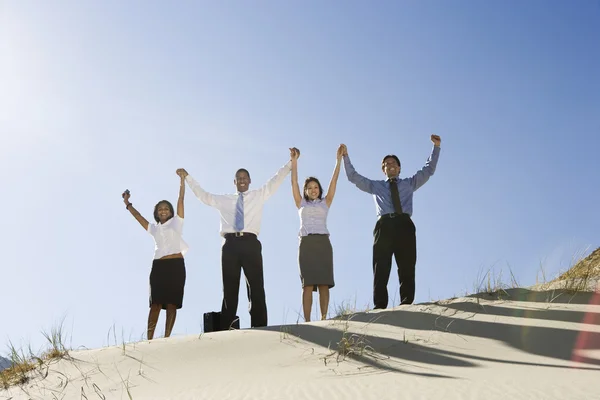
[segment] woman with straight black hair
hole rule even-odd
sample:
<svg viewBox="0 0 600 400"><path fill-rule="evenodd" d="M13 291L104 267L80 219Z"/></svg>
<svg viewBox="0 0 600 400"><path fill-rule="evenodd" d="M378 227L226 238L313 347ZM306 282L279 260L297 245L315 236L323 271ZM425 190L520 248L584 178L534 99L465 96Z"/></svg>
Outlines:
<svg viewBox="0 0 600 400"><path fill-rule="evenodd" d="M154 218L157 223L150 223L135 209L130 201L130 194L128 190L123 193L123 197L126 207L135 218L149 234L153 236L155 244L154 258L150 275L150 309L148 318L147 339L152 341L161 309L166 310L166 316L165 337L169 337L173 329L178 309L182 308L186 275L184 256L189 248L182 238L182 232L184 216L184 203L185 183L183 173L178 169L177 173L180 178L180 187L176 216L172 204L166 200L159 201L154 208Z"/></svg>
<svg viewBox="0 0 600 400"><path fill-rule="evenodd" d="M321 320L326 319L329 305L329 290L334 287L333 252L329 236L329 231L327 227L327 218L330 206L334 197L344 148L341 144L337 151L335 168L326 194L323 199L323 189L318 179L311 176L305 180L302 192L299 190L297 164L300 152L297 148L290 149L292 153L292 172L291 176L292 192L295 204L299 211L300 222L299 241L299 251L298 255L300 274L303 289L302 300L304 317L306 322L311 321L312 291L319 292Z"/></svg>

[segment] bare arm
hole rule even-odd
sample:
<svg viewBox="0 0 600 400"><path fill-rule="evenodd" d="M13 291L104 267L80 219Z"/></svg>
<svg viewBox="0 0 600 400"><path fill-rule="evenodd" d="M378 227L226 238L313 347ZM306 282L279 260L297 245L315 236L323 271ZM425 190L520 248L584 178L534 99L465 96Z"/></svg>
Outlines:
<svg viewBox="0 0 600 400"><path fill-rule="evenodd" d="M330 182L325 200L328 207L330 207L331 204L335 195L337 183L340 171L342 155L344 154L345 149L345 145L341 144L337 151L335 168Z"/></svg>
<svg viewBox="0 0 600 400"><path fill-rule="evenodd" d="M297 163L299 155L299 149L298 152L295 148L291 148L290 151L292 163L291 172L291 178L292 192L295 204L297 208L300 208L302 197L299 187L298 178Z"/></svg>
<svg viewBox="0 0 600 400"><path fill-rule="evenodd" d="M185 177L183 173L183 170L177 170L177 173L180 177L180 185L179 196L177 206L177 214L180 218L184 219L184 207L185 185Z"/></svg>
<svg viewBox="0 0 600 400"><path fill-rule="evenodd" d="M130 196L130 194L128 190L123 193L124 204L125 202L126 207L134 217L141 225L147 232L148 229L149 222L134 208L131 202L129 202Z"/></svg>

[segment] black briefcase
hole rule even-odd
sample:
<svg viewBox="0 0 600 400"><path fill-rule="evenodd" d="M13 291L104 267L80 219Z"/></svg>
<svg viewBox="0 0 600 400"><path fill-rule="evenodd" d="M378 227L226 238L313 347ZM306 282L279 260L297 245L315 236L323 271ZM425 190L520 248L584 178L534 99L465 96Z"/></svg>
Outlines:
<svg viewBox="0 0 600 400"><path fill-rule="evenodd" d="M221 331L220 323L220 319L221 313L219 312L209 312L204 314L203 318L204 320L204 333L212 332ZM240 329L239 319L236 315L234 321L231 327L233 329Z"/></svg>

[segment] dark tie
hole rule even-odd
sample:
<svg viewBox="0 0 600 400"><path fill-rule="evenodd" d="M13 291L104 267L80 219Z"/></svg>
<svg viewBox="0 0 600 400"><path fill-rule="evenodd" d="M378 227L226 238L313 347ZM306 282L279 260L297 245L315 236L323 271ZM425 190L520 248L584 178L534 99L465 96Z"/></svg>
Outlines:
<svg viewBox="0 0 600 400"><path fill-rule="evenodd" d="M390 187L391 191L392 201L395 211L398 215L403 213L399 195L398 187L396 178L392 178L391 180L390 178Z"/></svg>

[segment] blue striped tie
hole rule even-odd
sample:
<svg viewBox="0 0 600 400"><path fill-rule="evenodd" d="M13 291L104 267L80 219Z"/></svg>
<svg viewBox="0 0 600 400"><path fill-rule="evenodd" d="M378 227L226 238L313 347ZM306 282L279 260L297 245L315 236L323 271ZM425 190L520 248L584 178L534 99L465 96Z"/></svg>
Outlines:
<svg viewBox="0 0 600 400"><path fill-rule="evenodd" d="M244 225L244 205L243 194L239 192L238 199L236 205L236 211L234 227L237 232L239 232L243 231Z"/></svg>

